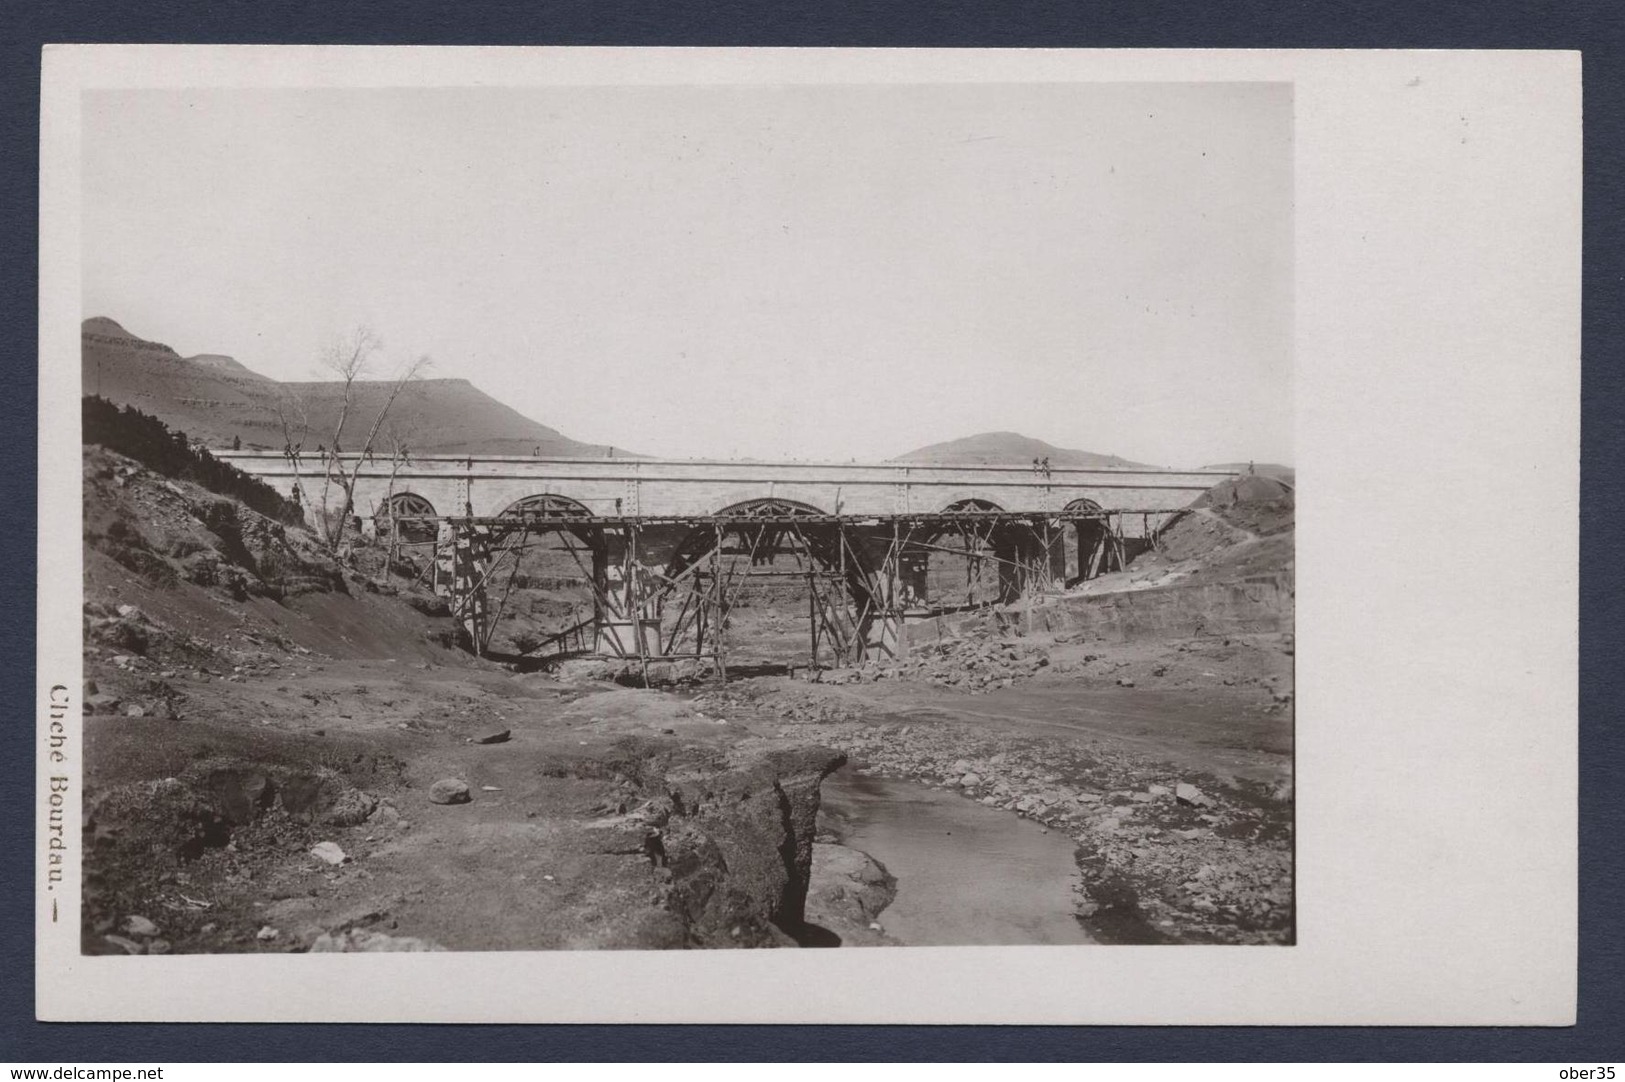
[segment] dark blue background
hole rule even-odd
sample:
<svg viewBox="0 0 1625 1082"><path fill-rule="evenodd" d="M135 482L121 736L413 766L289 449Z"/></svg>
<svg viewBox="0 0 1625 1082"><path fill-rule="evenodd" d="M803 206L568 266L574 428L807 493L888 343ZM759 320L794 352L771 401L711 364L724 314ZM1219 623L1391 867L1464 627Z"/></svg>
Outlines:
<svg viewBox="0 0 1625 1082"><path fill-rule="evenodd" d="M1621 804L1621 568L1625 560L1617 508L1625 494L1625 352L1621 349L1622 235L1622 0L1430 3L1390 0L1344 5L1244 0L1061 2L744 2L441 0L340 3L288 0L11 3L0 5L0 163L5 179L0 228L6 288L0 294L0 331L6 380L0 419L8 460L0 475L0 505L13 510L0 544L6 618L0 622L4 707L0 749L0 1059L17 1061L734 1059L1447 1060L1544 1060L1582 1063L1621 1058L1625 1017L1621 1004L1625 817ZM35 580L38 97L40 46L46 42L705 45L718 46L1495 48L1582 49L1585 81L1584 409L1582 525L1580 1015L1573 1029L681 1027L493 1026L51 1025L33 1022L33 683Z"/></svg>

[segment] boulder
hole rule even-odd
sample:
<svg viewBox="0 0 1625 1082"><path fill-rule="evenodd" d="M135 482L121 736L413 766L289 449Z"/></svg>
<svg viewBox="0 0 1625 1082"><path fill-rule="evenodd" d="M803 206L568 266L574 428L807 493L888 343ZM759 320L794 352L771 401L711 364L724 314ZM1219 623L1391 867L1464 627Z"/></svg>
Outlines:
<svg viewBox="0 0 1625 1082"><path fill-rule="evenodd" d="M84 701L84 705L86 712L94 714L114 714L122 703L118 697L105 693L99 693L88 696Z"/></svg>
<svg viewBox="0 0 1625 1082"><path fill-rule="evenodd" d="M475 743L483 745L489 745L507 742L511 736L511 730L507 729L501 729L503 730L491 732L476 738Z"/></svg>
<svg viewBox="0 0 1625 1082"><path fill-rule="evenodd" d="M437 781L431 786L429 798L432 803L443 805L463 804L471 801L471 793L468 784L458 779L446 778Z"/></svg>
<svg viewBox="0 0 1625 1082"><path fill-rule="evenodd" d="M122 929L125 934L133 937L146 938L157 937L161 930L146 917L138 915L129 915L123 923Z"/></svg>
<svg viewBox="0 0 1625 1082"><path fill-rule="evenodd" d="M323 841L314 846L309 852L312 857L329 865L336 866L346 863L351 859L342 849L339 845L331 841Z"/></svg>
<svg viewBox="0 0 1625 1082"><path fill-rule="evenodd" d="M1176 800L1182 804L1198 807L1210 807L1214 802L1196 786L1182 782L1176 786L1175 792Z"/></svg>

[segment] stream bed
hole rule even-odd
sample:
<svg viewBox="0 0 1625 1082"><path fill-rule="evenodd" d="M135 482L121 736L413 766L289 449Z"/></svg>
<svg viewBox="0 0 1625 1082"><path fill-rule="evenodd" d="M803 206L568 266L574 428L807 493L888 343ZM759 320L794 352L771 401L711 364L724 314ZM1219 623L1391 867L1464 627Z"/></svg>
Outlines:
<svg viewBox="0 0 1625 1082"><path fill-rule="evenodd" d="M897 897L878 917L888 934L907 945L1055 945L1093 942L1074 917L1072 888L1078 875L1072 839L1005 811L986 807L956 794L909 781L860 775L848 767L825 779L822 790L821 826L839 836L842 844L865 852L884 865L897 880Z"/></svg>

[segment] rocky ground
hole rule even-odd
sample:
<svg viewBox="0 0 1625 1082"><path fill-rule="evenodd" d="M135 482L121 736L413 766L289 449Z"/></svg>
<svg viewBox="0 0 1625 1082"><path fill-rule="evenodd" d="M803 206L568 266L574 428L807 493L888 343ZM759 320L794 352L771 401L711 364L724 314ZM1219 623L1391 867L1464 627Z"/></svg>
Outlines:
<svg viewBox="0 0 1625 1082"><path fill-rule="evenodd" d="M117 953L893 944L884 912L904 883L818 822L819 781L847 759L859 771L916 781L1065 833L1077 844L1078 890L1068 904L1096 941L1284 943L1292 940L1292 639L1284 627L1137 636L1088 625L1093 609L992 613L916 628L906 658L864 668L708 682L692 667L656 666L663 688L621 687L595 663L525 673L452 650L445 608L405 577L325 556L307 536L190 485L167 480L97 448L86 448L86 951ZM1208 574L1244 549L1232 572L1254 576L1290 537L1255 507L1238 527L1222 507L1194 517L1179 547L1114 576L1124 591L1152 589L1139 574ZM795 644L795 621L766 608L764 643Z"/></svg>
<svg viewBox="0 0 1625 1082"><path fill-rule="evenodd" d="M919 781L1064 831L1076 841L1080 873L1076 912L1097 940L1130 942L1287 942L1292 934L1292 798L1289 709L1283 701L1290 647L1283 636L1258 636L1243 642L1169 645L1162 650L1052 644L1062 662L1034 666L1045 647L1031 640L998 648L991 691L978 679L974 696L883 673L840 674L836 685L761 678L700 695L695 703L721 716L748 718L786 738L815 740L843 750L859 771ZM1215 673L1217 688L1199 686L1204 672Z"/></svg>

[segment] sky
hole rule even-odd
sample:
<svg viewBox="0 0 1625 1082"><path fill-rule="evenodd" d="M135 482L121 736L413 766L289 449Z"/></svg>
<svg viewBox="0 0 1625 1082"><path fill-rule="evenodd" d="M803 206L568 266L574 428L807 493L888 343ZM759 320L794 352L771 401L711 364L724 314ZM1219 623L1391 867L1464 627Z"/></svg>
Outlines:
<svg viewBox="0 0 1625 1082"><path fill-rule="evenodd" d="M272 379L315 379L324 346L365 324L383 341L379 371L418 355L572 438L663 456L875 460L973 433L1008 429L1062 446L1166 465L1292 460L1292 98L1289 84L1081 84L588 87L86 92L83 101L83 310L185 354L225 353Z"/></svg>

